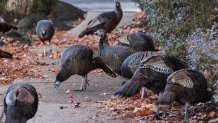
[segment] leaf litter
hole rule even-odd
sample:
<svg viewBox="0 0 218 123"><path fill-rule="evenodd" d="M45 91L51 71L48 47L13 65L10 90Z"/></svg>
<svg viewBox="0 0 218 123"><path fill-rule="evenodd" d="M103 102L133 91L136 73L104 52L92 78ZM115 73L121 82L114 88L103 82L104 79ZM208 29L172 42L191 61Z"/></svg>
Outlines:
<svg viewBox="0 0 218 123"><path fill-rule="evenodd" d="M55 59L59 59L61 55L61 48L66 48L70 46L70 45L77 44L87 45L89 46L95 51L97 50L99 37L91 35L85 36L82 38L72 37L68 37L64 35L68 32L64 31L57 31L53 37L50 44L45 44L46 46L51 47L53 48L47 52L46 51L46 56L43 56L42 52L35 52L32 50L37 49L42 49L43 51L43 46L37 35L32 34L26 34L25 38L26 37L29 38L33 41L31 46L27 45L28 44L23 44L18 41L14 41L13 36L4 38L3 42L6 44L2 47L2 50L9 52L13 54L13 58L11 59L7 59L1 58L0 61L2 63L0 66L0 81L1 79L0 85L9 84L13 82L16 79L23 78L21 79L36 78L45 78L44 74L53 73L57 73L58 70L52 69L47 71L43 71L39 68L43 66L48 66L51 64L44 62L42 62L43 57L50 57L48 58ZM136 32L139 28L136 26L135 28L133 25L129 25L122 28L123 29L118 29L112 32L113 33L108 33L108 37L110 45L115 45L118 43L117 39L118 37L131 32ZM95 70L91 72L95 72L99 73L103 71L101 70ZM13 41L13 43L9 43Z"/></svg>
<svg viewBox="0 0 218 123"><path fill-rule="evenodd" d="M51 59L59 59L61 55L60 49L69 47L70 45L77 44L87 45L91 47L95 51L97 50L99 37L89 35L82 38L73 37L69 37L65 36L66 31L59 31L55 33L50 45L54 50L50 50L46 52L46 56L43 56L42 52L35 52L31 51L38 48L43 49L42 43L38 39L37 35L33 35L29 36L33 41L31 46L25 45L20 45L19 42L9 43L13 39L8 37L4 39L5 44L1 49L13 54L13 59L9 59L1 58L0 61L1 62L0 69L0 85L11 84L15 79L34 78L46 78L43 75L50 73L57 74L58 70L54 68L43 71L39 68L43 66L55 65L44 62L40 62L42 58L47 56ZM109 110L114 117L121 118L130 119L130 121L136 122L140 122L149 121L153 122L154 113L156 109L154 103L158 96L152 93L146 93L145 99L141 99L139 95L134 96L126 99L122 98L116 98L101 102L104 106L99 107L102 111ZM190 122L217 122L218 118L218 104L209 102L204 104L200 103L189 108L190 118ZM118 43L117 38L123 35L128 33L141 31L146 33L145 21L145 17L143 13L136 14L135 22L131 25L127 25L108 34L109 44L111 45L115 45ZM160 107L160 115L163 115L161 120L156 121L159 122L181 122L183 118L183 107L179 105L174 104L166 107ZM80 102L73 105L75 108L80 107ZM103 71L98 69L98 70L91 71L99 73Z"/></svg>
<svg viewBox="0 0 218 123"><path fill-rule="evenodd" d="M100 102L103 106L100 107L102 111L106 110L111 112L111 116L118 118L127 119L131 122L182 122L184 117L184 106L182 106L176 103L174 103L168 106L160 106L159 109L159 113L161 117L160 121L155 119L155 115L157 108L155 104L154 104L158 97L157 95L150 92L148 93L145 93L145 98L141 99L141 95L139 94L129 98L121 98L117 97L106 101L100 101ZM195 105L190 106L189 109L189 114L190 116L189 121L192 123L204 122L217 123L218 121L218 103L216 103L212 101L205 103L199 103ZM146 18L143 13L139 13L136 17L135 19L135 23L130 25L131 26L124 26L122 29L118 30L123 32L116 34L122 36L120 35L126 34L130 32L136 32L140 31L142 32L146 32L146 26L145 22ZM206 78L208 79L207 75L206 73ZM158 48L160 48L159 45Z"/></svg>
<svg viewBox="0 0 218 123"><path fill-rule="evenodd" d="M129 98L122 98L118 97L105 101L101 101L100 103L104 105L101 108L102 112L103 110L107 110L111 112L111 116L118 118L125 119L127 119L132 122L148 122L146 121L153 122L182 122L184 113L184 107L176 103L171 104L173 105L165 106L160 106L159 109L159 113L161 118L160 120L156 120L155 118L155 114L157 109L156 105L154 104L158 97L156 94L151 93L147 93L146 95L145 93L145 98L141 99L141 95L139 94ZM195 105L189 107L189 114L190 116L189 121L192 123L202 122L206 122L215 123L214 121L218 122L217 121L218 115L218 103L208 102L206 103L199 103Z"/></svg>

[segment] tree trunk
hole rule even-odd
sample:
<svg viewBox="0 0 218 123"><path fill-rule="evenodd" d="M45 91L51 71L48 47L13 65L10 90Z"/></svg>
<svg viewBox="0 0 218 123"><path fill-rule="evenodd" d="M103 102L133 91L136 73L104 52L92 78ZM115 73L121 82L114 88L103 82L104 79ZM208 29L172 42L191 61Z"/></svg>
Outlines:
<svg viewBox="0 0 218 123"><path fill-rule="evenodd" d="M61 29L68 30L72 28L71 24L69 27L68 22L76 20L79 18L83 18L83 15L85 12L69 4L56 0L0 0L0 8L0 15L3 17L6 22L11 23L18 26L18 28L24 32L31 31L29 32L34 32L35 30L35 26L39 20L48 19L52 20L55 25L59 29ZM2 10L1 6L4 6ZM1 14L1 10L4 12L2 13Z"/></svg>
<svg viewBox="0 0 218 123"><path fill-rule="evenodd" d="M42 11L46 11L44 12L49 13L50 11L51 6L57 1L55 0L2 0L2 1L4 8L4 13L7 13L19 15L28 15L33 12L35 12L39 10Z"/></svg>
<svg viewBox="0 0 218 123"><path fill-rule="evenodd" d="M7 0L3 1L5 2L4 6L5 5L4 9L5 7L5 12L14 13L21 15L26 15L30 13L33 6L34 0Z"/></svg>

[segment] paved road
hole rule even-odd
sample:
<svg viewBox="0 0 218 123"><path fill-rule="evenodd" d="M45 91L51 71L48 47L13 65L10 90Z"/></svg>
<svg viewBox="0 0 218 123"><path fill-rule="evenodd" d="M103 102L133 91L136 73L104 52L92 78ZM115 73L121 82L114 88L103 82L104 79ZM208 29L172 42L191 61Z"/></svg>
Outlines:
<svg viewBox="0 0 218 123"><path fill-rule="evenodd" d="M106 11L113 10L114 6L114 0L61 0L59 1L63 1L73 5L85 11ZM138 12L141 11L138 7L138 4L133 2L130 0L119 0L121 3L123 10L124 11Z"/></svg>
<svg viewBox="0 0 218 123"><path fill-rule="evenodd" d="M78 7L79 8L85 11L87 11L87 14L85 20L79 25L73 29L68 32L67 36L78 36L86 27L89 21L97 16L104 11L109 11L114 10L114 5L115 7L114 0L60 0L66 2ZM132 22L134 18L135 13L141 11L138 7L138 4L135 3L130 0L122 0L121 3L122 8L124 13L121 21L117 27L118 28L128 24Z"/></svg>
<svg viewBox="0 0 218 123"><path fill-rule="evenodd" d="M87 122L90 123L112 123L110 122L117 123L123 123L124 121L119 119L115 119L109 116L107 111L98 110L103 106L98 102L105 100L110 99L115 90L117 90L121 84L122 79L118 77L116 78L112 78L103 73L93 72L87 75L89 80L90 86L88 86L87 90L83 92L73 91L79 88L81 83L82 77L77 75L73 76L66 81L62 83L58 90L54 89L53 83L55 79L55 74L51 74L47 75L47 79L41 80L43 79L31 79L27 80L19 79L16 80L12 83L29 83L36 87L39 94L39 107L38 111L36 115L33 119L29 120L28 123L83 123ZM55 60L48 57L44 57L41 61L50 64L49 66L41 66L40 69L45 71L51 68L55 68L55 69L59 68L60 64L54 65L53 64L59 63L59 59ZM0 101L1 99L0 108L0 112L4 111L3 110L3 98L8 87L9 86L0 86ZM42 50L38 49L33 49L34 51L39 52ZM61 106L64 109L60 109Z"/></svg>
<svg viewBox="0 0 218 123"><path fill-rule="evenodd" d="M34 85L39 93L40 99L39 107L38 111L36 115L33 119L29 120L28 123L87 123L125 123L129 121L113 118L108 115L111 112L101 110L102 104L97 102L105 100L110 99L113 93L120 87L122 79L118 77L116 78L112 78L103 73L93 73L88 74L90 86L88 86L87 90L83 92L76 92L72 90L78 89L81 83L82 77L76 75L71 77L67 81L62 83L59 90L54 90L53 83L55 79L55 74L47 75L49 79L44 80L36 79L22 80L24 79L15 80L14 83L19 83L26 82ZM55 60L48 57L44 57L41 62L45 62L51 65L47 66L41 66L40 69L47 71L49 68L53 68L58 69L60 64L59 60ZM78 34L73 33L81 31L82 24L86 23L89 20L100 13L98 12L88 12L86 20L80 25L68 33L72 36ZM131 23L134 16L136 12L125 12L124 17L121 22L119 27L128 23ZM5 93L8 86L0 86L0 112L2 112L3 108L2 104ZM41 48L39 49L31 49L36 52L40 52ZM82 0L80 4L83 4L84 0ZM43 83L47 81L49 83ZM59 108L63 106L63 109ZM57 64L56 66L52 64Z"/></svg>
<svg viewBox="0 0 218 123"><path fill-rule="evenodd" d="M99 15L101 12L97 11L99 12L89 11L91 12L88 12L85 20L79 25L68 32L67 36L78 36L86 27L89 21ZM121 22L120 22L116 28L116 29L125 25L129 24L133 21L135 14L135 12L125 12L123 15Z"/></svg>

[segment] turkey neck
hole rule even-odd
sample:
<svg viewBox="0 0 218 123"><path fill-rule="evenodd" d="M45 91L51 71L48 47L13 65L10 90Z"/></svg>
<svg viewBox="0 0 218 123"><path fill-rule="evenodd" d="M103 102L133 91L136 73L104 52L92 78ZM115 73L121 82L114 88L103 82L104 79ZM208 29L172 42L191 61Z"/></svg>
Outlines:
<svg viewBox="0 0 218 123"><path fill-rule="evenodd" d="M109 46L108 39L106 34L105 34L101 36L99 43L99 49L101 50L108 46Z"/></svg>
<svg viewBox="0 0 218 123"><path fill-rule="evenodd" d="M115 11L117 18L117 20L121 20L121 19L123 15L122 8L121 7L117 8L116 6Z"/></svg>
<svg viewBox="0 0 218 123"><path fill-rule="evenodd" d="M72 75L75 74L70 72L72 71L68 70L64 65L59 72L56 77L56 80L62 82L66 80Z"/></svg>
<svg viewBox="0 0 218 123"><path fill-rule="evenodd" d="M22 118L18 119L7 119L6 118L5 123L27 123L26 120L27 122L26 118Z"/></svg>

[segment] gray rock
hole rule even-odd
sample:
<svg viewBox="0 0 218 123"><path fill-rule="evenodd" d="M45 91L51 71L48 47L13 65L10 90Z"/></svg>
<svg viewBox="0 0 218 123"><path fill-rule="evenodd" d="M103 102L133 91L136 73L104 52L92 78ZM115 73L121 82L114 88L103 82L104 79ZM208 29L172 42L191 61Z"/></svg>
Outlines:
<svg viewBox="0 0 218 123"><path fill-rule="evenodd" d="M83 18L83 16L85 13L85 12L67 3L59 1L58 1L51 7L51 11L48 16L47 14L46 16L46 12L40 10L33 13L19 20L18 26L21 32L28 32L35 33L35 27L38 21L40 20L54 18L54 20L52 20L57 28L57 29L62 30L68 30L73 28L73 26L69 26L68 22L77 20L79 18Z"/></svg>

